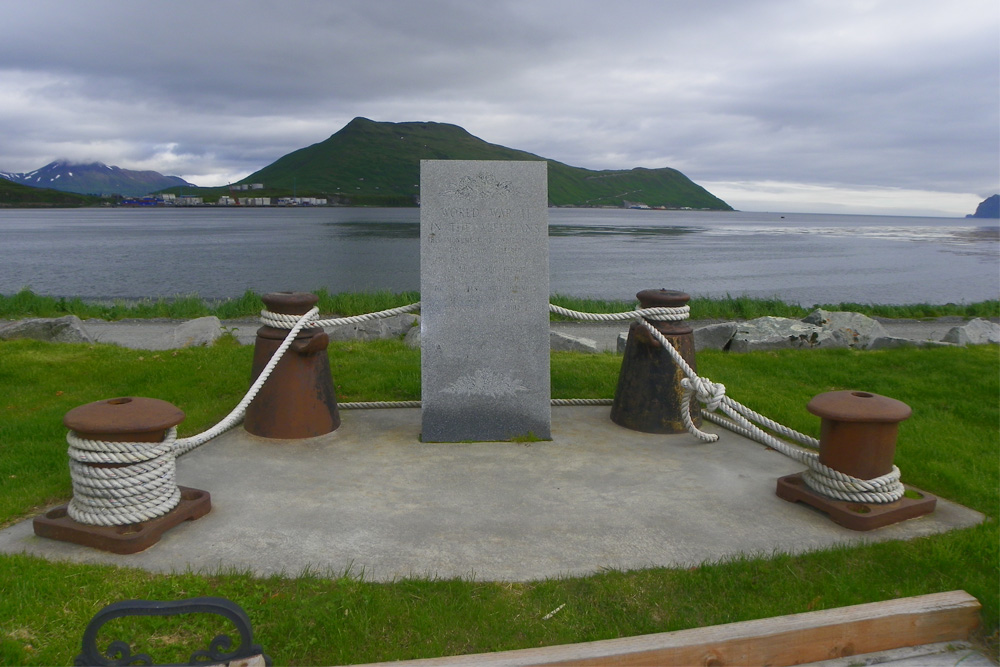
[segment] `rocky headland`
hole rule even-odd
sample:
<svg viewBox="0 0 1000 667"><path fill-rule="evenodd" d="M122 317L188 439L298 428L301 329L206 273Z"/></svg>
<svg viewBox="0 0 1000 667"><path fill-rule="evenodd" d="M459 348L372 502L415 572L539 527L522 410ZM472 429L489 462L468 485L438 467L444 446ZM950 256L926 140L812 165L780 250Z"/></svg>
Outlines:
<svg viewBox="0 0 1000 667"><path fill-rule="evenodd" d="M975 214L966 215L966 218L990 218L995 219L1000 218L1000 194L994 194L983 201L978 205Z"/></svg>

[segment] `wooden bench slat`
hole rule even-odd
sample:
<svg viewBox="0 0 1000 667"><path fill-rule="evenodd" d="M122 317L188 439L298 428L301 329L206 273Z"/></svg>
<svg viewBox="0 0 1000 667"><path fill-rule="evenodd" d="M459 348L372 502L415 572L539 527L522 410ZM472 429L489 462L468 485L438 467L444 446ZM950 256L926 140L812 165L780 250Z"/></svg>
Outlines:
<svg viewBox="0 0 1000 667"><path fill-rule="evenodd" d="M980 602L964 591L959 590L852 606L686 630L585 643L501 652L371 664L365 667L394 665L398 667L447 667L457 665L509 666L513 667L551 665L571 667L670 665L795 665L847 656L940 642L966 640L979 622Z"/></svg>

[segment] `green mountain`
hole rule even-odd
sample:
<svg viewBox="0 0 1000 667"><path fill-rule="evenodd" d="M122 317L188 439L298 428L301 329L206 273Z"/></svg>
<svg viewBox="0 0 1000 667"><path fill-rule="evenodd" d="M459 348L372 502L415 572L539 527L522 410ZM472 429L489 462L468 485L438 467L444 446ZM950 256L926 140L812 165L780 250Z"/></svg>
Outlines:
<svg viewBox="0 0 1000 667"><path fill-rule="evenodd" d="M99 204L103 201L98 197L65 192L52 189L34 187L20 184L0 178L0 207L61 207L90 206Z"/></svg>
<svg viewBox="0 0 1000 667"><path fill-rule="evenodd" d="M676 170L668 168L595 171L571 166L529 153L486 142L455 125L432 122L388 123L356 118L342 129L324 141L288 154L244 179L240 183L263 183L266 191L318 196L323 195L345 204L415 205L419 195L419 164L422 159L501 160L546 160L549 165L549 203L556 206L623 206L627 201L655 207L733 210L730 206Z"/></svg>

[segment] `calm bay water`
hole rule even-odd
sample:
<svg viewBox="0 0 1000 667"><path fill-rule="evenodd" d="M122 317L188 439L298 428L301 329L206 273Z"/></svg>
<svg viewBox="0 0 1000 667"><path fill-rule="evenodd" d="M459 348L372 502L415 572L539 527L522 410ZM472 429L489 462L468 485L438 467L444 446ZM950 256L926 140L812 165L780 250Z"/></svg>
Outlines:
<svg viewBox="0 0 1000 667"><path fill-rule="evenodd" d="M997 298L1000 293L1000 234L995 220L727 212L701 212L592 209L549 209L551 292L584 297L630 299L640 289L667 287L700 296L743 295L778 298L803 304L849 302L890 304L968 302ZM12 294L27 286L39 294L93 299L163 297L193 294L212 299L240 296L244 291L300 291L419 290L419 209L282 209L124 209L0 210L0 294Z"/></svg>

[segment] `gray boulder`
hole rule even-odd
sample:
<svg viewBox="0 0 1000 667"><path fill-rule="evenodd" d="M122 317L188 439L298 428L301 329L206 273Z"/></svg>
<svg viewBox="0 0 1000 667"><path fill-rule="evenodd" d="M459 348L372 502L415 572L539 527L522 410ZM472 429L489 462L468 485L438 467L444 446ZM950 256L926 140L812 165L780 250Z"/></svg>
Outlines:
<svg viewBox="0 0 1000 667"><path fill-rule="evenodd" d="M734 352L742 352L796 348L830 347L830 343L833 339L832 333L818 326L789 318L767 316L737 324L728 349Z"/></svg>
<svg viewBox="0 0 1000 667"><path fill-rule="evenodd" d="M958 345L1000 344L1000 324L977 318L961 326L952 327L943 337L943 341Z"/></svg>
<svg viewBox="0 0 1000 667"><path fill-rule="evenodd" d="M223 334L220 320L215 316L206 316L185 322L177 326L170 335L172 339L168 345L168 349L174 349L187 347L206 346L211 344Z"/></svg>
<svg viewBox="0 0 1000 667"><path fill-rule="evenodd" d="M421 328L418 324L411 327L405 334L404 339L405 344L414 349L419 349L421 346Z"/></svg>
<svg viewBox="0 0 1000 667"><path fill-rule="evenodd" d="M943 347L952 346L952 343L928 340L916 340L905 338L890 336L885 336L873 340L866 349L872 350L889 349L904 347Z"/></svg>
<svg viewBox="0 0 1000 667"><path fill-rule="evenodd" d="M725 350L736 333L738 326L736 322L725 322L699 328L694 330L695 351L699 351L705 349Z"/></svg>
<svg viewBox="0 0 1000 667"><path fill-rule="evenodd" d="M616 350L618 354L624 354L627 346L628 335L627 331L618 333L616 341Z"/></svg>
<svg viewBox="0 0 1000 667"><path fill-rule="evenodd" d="M902 347L909 347L918 346L917 342L904 338L888 336L877 338L870 343L867 348L871 350L890 349Z"/></svg>
<svg viewBox="0 0 1000 667"><path fill-rule="evenodd" d="M826 311L822 309L817 309L805 317L802 322L820 327L831 334L832 340L830 345L823 345L829 347L845 347L859 349L868 349L875 340L889 337L888 333L878 321L859 313L839 311Z"/></svg>
<svg viewBox="0 0 1000 667"><path fill-rule="evenodd" d="M403 337L408 331L419 323L419 317L412 314L406 313L392 317L366 321L356 324L345 324L327 328L326 330L331 340L338 341L360 340L364 341Z"/></svg>
<svg viewBox="0 0 1000 667"><path fill-rule="evenodd" d="M552 330L550 330L550 349L554 351L570 351L592 353L596 353L599 351L597 342L591 339L572 335Z"/></svg>
<svg viewBox="0 0 1000 667"><path fill-rule="evenodd" d="M17 339L31 339L51 342L72 343L94 343L92 336L86 331L81 320L76 315L68 315L58 318L33 318L10 323L0 327L0 339L6 340Z"/></svg>

